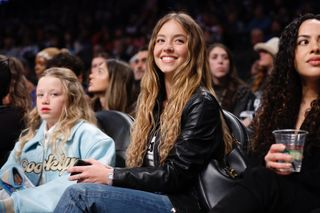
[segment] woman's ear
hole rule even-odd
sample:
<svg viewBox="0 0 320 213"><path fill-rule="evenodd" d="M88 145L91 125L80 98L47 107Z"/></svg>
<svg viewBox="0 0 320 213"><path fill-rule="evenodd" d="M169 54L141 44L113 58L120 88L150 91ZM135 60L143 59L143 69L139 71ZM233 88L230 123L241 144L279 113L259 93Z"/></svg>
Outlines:
<svg viewBox="0 0 320 213"><path fill-rule="evenodd" d="M3 96L2 103L4 105L10 105L12 101L10 97L9 92L4 98Z"/></svg>

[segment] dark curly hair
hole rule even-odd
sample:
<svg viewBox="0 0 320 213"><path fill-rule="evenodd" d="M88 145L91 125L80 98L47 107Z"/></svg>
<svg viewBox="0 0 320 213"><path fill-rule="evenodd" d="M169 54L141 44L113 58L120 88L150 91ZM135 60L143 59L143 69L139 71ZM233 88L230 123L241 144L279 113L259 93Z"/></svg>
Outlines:
<svg viewBox="0 0 320 213"><path fill-rule="evenodd" d="M274 70L271 75L268 82L262 98L262 103L253 122L253 126L256 131L253 140L251 149L260 157L265 155L270 147L275 142L271 131L278 129L286 129L290 128L294 129L298 117L302 94L302 88L301 79L294 65L295 55L298 33L301 24L305 21L311 19L315 19L320 20L320 15L306 14L297 18L288 25L281 34L279 47L279 51L275 59ZM319 97L311 103L311 107L307 114L301 129L306 130L309 132L306 143L306 148L314 147L315 146L320 147L320 127L320 99Z"/></svg>

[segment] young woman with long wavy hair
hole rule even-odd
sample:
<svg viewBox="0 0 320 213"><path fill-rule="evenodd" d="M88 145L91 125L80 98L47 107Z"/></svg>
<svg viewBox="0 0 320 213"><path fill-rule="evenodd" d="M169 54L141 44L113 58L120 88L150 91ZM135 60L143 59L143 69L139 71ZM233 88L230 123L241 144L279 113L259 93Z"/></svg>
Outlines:
<svg viewBox="0 0 320 213"><path fill-rule="evenodd" d="M224 153L230 151L232 143L228 134L224 134L219 104L214 97L206 57L206 49L202 30L190 16L184 13L169 13L158 22L153 31L149 46L146 72L142 80L141 91L138 99L137 114L132 133L132 140L127 153L127 168L113 168L99 164L92 160L88 160L92 166L74 167L67 171L72 172L80 172L79 176L71 176L71 180L79 179L90 184L79 184L67 190L57 207L56 212L80 212L84 211L97 212L201 212L196 189L198 175L212 158L223 159ZM227 138L224 143L223 137Z"/></svg>

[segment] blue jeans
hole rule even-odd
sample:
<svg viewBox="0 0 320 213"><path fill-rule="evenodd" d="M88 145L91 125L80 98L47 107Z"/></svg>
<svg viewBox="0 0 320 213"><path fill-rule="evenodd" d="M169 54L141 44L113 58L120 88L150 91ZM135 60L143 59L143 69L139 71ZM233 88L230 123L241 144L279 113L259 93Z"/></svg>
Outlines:
<svg viewBox="0 0 320 213"><path fill-rule="evenodd" d="M62 196L54 212L58 213L69 212L75 213L76 212L94 212L121 213L125 212L136 213L165 213L174 212L172 204L167 196L148 192L125 188L110 186L101 184L85 183L78 183L80 184L75 184L68 187Z"/></svg>

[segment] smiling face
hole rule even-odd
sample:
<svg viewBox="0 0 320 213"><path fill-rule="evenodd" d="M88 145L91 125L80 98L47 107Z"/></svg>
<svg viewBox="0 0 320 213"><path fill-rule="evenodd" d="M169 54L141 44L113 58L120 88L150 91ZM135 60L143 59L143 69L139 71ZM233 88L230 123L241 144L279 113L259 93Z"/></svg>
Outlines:
<svg viewBox="0 0 320 213"><path fill-rule="evenodd" d="M88 90L90 93L103 94L106 92L109 82L109 73L108 68L106 62L104 62L95 70L93 70L89 76L90 81L89 82Z"/></svg>
<svg viewBox="0 0 320 213"><path fill-rule="evenodd" d="M209 64L211 73L214 80L219 80L224 78L229 73L230 67L230 60L228 54L225 49L222 48L218 46L216 46L210 51L209 56Z"/></svg>
<svg viewBox="0 0 320 213"><path fill-rule="evenodd" d="M174 20L170 20L162 26L157 34L153 53L155 62L158 67L164 74L166 79L170 79L173 75L176 70L187 60L188 52L188 38L187 34L180 24Z"/></svg>
<svg viewBox="0 0 320 213"><path fill-rule="evenodd" d="M318 81L320 78L320 21L315 19L310 19L303 22L300 27L298 33L297 43L295 55L295 67L301 77L305 80Z"/></svg>
<svg viewBox="0 0 320 213"><path fill-rule="evenodd" d="M60 79L53 77L48 76L40 78L40 79L37 86L37 109L39 114L41 118L47 122L47 125L48 129L54 125L59 119L62 112L65 107L67 102L67 98L62 83Z"/></svg>

